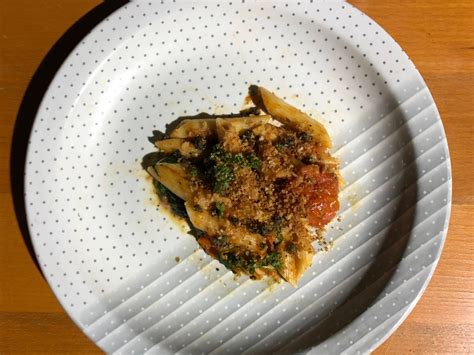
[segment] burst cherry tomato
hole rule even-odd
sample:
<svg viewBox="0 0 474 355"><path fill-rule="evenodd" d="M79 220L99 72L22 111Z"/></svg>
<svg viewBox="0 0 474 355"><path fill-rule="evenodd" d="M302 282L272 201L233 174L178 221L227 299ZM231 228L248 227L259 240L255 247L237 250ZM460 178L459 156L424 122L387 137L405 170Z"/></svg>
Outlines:
<svg viewBox="0 0 474 355"><path fill-rule="evenodd" d="M335 216L339 208L338 196L339 188L338 179L335 174L326 172L320 172L319 166L313 165L307 165L300 168L300 173L304 180L301 191L306 197L307 201L309 224L315 227L322 227L329 223Z"/></svg>

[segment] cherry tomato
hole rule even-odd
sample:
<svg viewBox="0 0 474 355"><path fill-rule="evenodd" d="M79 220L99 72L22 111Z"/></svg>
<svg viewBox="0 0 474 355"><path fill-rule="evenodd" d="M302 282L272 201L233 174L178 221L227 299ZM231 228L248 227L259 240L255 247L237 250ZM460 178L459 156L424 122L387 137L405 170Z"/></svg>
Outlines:
<svg viewBox="0 0 474 355"><path fill-rule="evenodd" d="M326 172L320 172L320 168L316 165L307 165L300 168L300 173L304 180L301 191L306 197L308 210L308 218L309 224L315 227L322 227L329 223L335 216L339 208L338 194L339 190L339 185L337 176L335 174Z"/></svg>

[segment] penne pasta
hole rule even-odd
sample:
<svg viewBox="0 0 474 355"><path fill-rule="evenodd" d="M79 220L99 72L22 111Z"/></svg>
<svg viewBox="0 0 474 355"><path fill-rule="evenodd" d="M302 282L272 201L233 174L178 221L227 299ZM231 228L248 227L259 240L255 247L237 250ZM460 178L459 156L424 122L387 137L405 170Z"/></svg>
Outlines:
<svg viewBox="0 0 474 355"><path fill-rule="evenodd" d="M272 142L278 139L279 136L281 132L281 129L271 124L266 123L256 127L252 130L255 135L259 136L264 137L264 139Z"/></svg>
<svg viewBox="0 0 474 355"><path fill-rule="evenodd" d="M219 118L216 119L217 130L219 134L219 129L224 130L231 130L239 134L246 130L247 130L269 123L271 119L271 115L262 115L258 116L253 116L237 118L231 118L227 119Z"/></svg>
<svg viewBox="0 0 474 355"><path fill-rule="evenodd" d="M257 253L259 252L259 242L262 238L260 236L254 233L250 233L243 228L232 226L230 222L226 219L216 217L205 211L196 210L189 202L185 203L186 210L191 221L194 226L199 229L206 232L210 238L223 234L225 234L229 241L234 245L243 247L247 250Z"/></svg>
<svg viewBox="0 0 474 355"><path fill-rule="evenodd" d="M157 180L172 192L180 198L186 201L192 199L192 193L191 189L185 169L182 165L174 163L158 163L155 167L156 174L157 176Z"/></svg>
<svg viewBox="0 0 474 355"><path fill-rule="evenodd" d="M282 252L282 262L283 266L282 268L281 275L285 280L291 284L296 287L297 285L297 279L298 281L296 266L296 256L290 254L286 252Z"/></svg>
<svg viewBox="0 0 474 355"><path fill-rule="evenodd" d="M331 140L324 126L320 123L314 120L306 114L282 100L265 88L252 85L249 89L249 96L254 104L265 112L271 115L275 119L284 124L294 129L302 132L306 132L312 135L315 140L320 143L323 147L328 148L332 146Z"/></svg>
<svg viewBox="0 0 474 355"><path fill-rule="evenodd" d="M296 287L299 279L307 268L311 266L313 254L305 251L299 251L293 254L286 252L282 252L283 264L281 275L285 280L291 284Z"/></svg>
<svg viewBox="0 0 474 355"><path fill-rule="evenodd" d="M154 143L161 152L165 153L170 154L178 150L182 156L189 157L193 157L199 155L201 151L194 146L191 142L189 142L182 138L169 138L171 139L160 140Z"/></svg>
<svg viewBox="0 0 474 355"><path fill-rule="evenodd" d="M295 265L296 279L299 279L307 269L311 266L313 257L313 253L310 253L304 250L302 250L298 252L298 253Z"/></svg>
<svg viewBox="0 0 474 355"><path fill-rule="evenodd" d="M186 210L191 221L194 227L198 228L198 229L206 232L210 237L214 237L219 234L219 230L221 230L225 225L225 220L221 219L215 218L205 211L201 211L194 208L189 201L185 203Z"/></svg>
<svg viewBox="0 0 474 355"><path fill-rule="evenodd" d="M190 138L200 136L207 137L215 134L216 126L216 119L186 119L181 122L174 130L170 132L169 136L172 138Z"/></svg>

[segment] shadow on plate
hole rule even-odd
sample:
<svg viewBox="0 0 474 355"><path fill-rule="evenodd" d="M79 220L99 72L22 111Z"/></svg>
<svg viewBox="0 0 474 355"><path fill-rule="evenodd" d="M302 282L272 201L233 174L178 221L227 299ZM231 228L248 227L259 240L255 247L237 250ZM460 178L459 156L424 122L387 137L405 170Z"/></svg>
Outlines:
<svg viewBox="0 0 474 355"><path fill-rule="evenodd" d="M62 64L71 52L90 31L99 23L109 15L129 1L126 0L109 0L103 2L85 15L66 31L63 35L53 46L44 58L33 76L26 90L19 108L14 128L12 140L10 160L10 180L15 212L20 230L29 253L38 268L41 272L33 247L28 227L24 197L25 191L24 180L26 157L29 139L35 117L47 88Z"/></svg>
<svg viewBox="0 0 474 355"><path fill-rule="evenodd" d="M335 334L341 331L374 304L381 295L395 273L405 251L410 235L410 231L414 226L414 207L410 208L406 211L405 206L415 205L418 197L411 189L409 192L403 193L401 201L394 215L398 218L390 227L385 236L383 244L380 249L378 254L368 270L365 274L362 279L351 291L349 295L341 305L333 310L327 317L318 323L308 332L296 341L284 347L284 353L293 353L308 350L315 346L322 343Z"/></svg>

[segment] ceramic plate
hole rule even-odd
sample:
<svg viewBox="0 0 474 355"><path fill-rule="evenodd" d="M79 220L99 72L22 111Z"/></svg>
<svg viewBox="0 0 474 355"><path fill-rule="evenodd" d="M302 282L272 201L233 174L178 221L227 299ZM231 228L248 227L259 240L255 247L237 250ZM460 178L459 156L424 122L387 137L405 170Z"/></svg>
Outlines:
<svg viewBox="0 0 474 355"><path fill-rule="evenodd" d="M388 34L371 19L347 3L337 1L317 2L159 2L135 1L124 6L103 21L74 49L54 78L42 102L33 127L26 163L26 203L29 227L39 262L54 293L80 328L104 351L121 353L261 353L266 352L367 353L387 338L409 313L425 289L440 256L447 229L451 199L450 159L441 120L428 88L410 59ZM143 156L154 149L147 139L153 131L183 115L236 112L241 108L249 84L261 84L325 123L334 141L334 153L340 160L345 184L341 199L340 220L327 227L327 237L335 242L331 252L318 254L296 289L285 283L276 285L235 277L199 250L196 241L161 211L150 180L140 165Z"/></svg>

